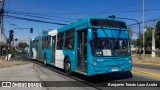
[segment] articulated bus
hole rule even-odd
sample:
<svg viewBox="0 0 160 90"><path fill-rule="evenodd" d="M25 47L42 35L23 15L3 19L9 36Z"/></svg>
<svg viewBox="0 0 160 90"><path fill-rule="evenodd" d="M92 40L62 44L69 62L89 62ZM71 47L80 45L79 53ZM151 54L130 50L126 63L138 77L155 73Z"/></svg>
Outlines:
<svg viewBox="0 0 160 90"><path fill-rule="evenodd" d="M118 72L131 71L132 69L132 58L131 53L130 40L128 32L128 29L125 22L112 18L100 18L97 17L93 18L87 18L58 29L47 32L31 40L30 49L31 58L44 62L44 64L48 64L65 70L65 72L69 75L73 72L75 72L88 76L107 73Z"/></svg>

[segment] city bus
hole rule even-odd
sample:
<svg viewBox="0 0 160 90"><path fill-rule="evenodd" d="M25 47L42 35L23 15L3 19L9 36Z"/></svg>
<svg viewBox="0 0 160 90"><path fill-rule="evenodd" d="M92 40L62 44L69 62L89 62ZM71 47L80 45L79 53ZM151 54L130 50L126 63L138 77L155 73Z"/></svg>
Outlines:
<svg viewBox="0 0 160 90"><path fill-rule="evenodd" d="M36 44L38 48L37 50L38 60L44 62L44 64L48 64L63 69L69 76L73 72L79 73L88 76L116 72L120 72L131 71L132 69L132 59L130 41L131 41L129 36L128 29L125 22L114 18L103 18L96 17L92 18L86 18L70 24L61 28L50 31L42 34Z"/></svg>

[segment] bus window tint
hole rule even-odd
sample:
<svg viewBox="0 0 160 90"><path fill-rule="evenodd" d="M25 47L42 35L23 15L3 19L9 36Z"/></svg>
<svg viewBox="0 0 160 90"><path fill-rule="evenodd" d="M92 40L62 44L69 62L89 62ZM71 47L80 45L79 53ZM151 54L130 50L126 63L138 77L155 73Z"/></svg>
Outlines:
<svg viewBox="0 0 160 90"><path fill-rule="evenodd" d="M49 49L50 47L50 39L51 41L50 36L46 36L48 37L43 37L42 48L43 49Z"/></svg>
<svg viewBox="0 0 160 90"><path fill-rule="evenodd" d="M74 49L74 29L72 29L67 31L66 30L65 37L65 48L63 49L67 50L71 50Z"/></svg>
<svg viewBox="0 0 160 90"><path fill-rule="evenodd" d="M112 55L115 56L125 56L130 55L130 44L128 39L124 40L126 39L122 39L118 38L120 39L107 38L109 39L105 38L107 39L103 38L97 38L97 39L92 41L92 52L94 56L104 56L101 54L97 54L94 52L103 52L101 51L108 49L106 50L111 50L112 51ZM119 54L115 55L115 53L116 52Z"/></svg>
<svg viewBox="0 0 160 90"><path fill-rule="evenodd" d="M126 30L127 27L125 23L117 21L109 20L102 20L104 19L100 20L96 19L91 19L91 21L90 21L93 27L94 26L98 26L107 27L120 28L125 28Z"/></svg>
<svg viewBox="0 0 160 90"><path fill-rule="evenodd" d="M64 32L60 32L59 34L58 32L57 43L57 50L59 50L63 49L63 45L64 37Z"/></svg>
<svg viewBox="0 0 160 90"><path fill-rule="evenodd" d="M120 55L129 55L130 53L130 46L128 45L130 45L128 40L120 40L120 45L119 43L120 47L119 50L118 50Z"/></svg>

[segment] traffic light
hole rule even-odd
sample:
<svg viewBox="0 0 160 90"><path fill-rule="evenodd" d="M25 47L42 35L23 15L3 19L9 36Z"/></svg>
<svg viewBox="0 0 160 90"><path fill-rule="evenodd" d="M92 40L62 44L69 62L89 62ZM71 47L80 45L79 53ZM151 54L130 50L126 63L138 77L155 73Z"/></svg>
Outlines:
<svg viewBox="0 0 160 90"><path fill-rule="evenodd" d="M17 37L15 40L16 41L18 41Z"/></svg>
<svg viewBox="0 0 160 90"><path fill-rule="evenodd" d="M10 39L7 39L7 42L10 46L11 42Z"/></svg>
<svg viewBox="0 0 160 90"><path fill-rule="evenodd" d="M33 33L33 28L30 28L30 33Z"/></svg>
<svg viewBox="0 0 160 90"><path fill-rule="evenodd" d="M11 42L13 39L13 37L14 33L13 35L14 31L12 30L9 31L9 37Z"/></svg>

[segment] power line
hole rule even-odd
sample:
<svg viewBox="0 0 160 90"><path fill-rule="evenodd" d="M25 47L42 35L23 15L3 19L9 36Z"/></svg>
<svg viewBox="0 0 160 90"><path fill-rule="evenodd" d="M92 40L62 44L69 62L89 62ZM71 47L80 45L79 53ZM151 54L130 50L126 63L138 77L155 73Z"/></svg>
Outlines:
<svg viewBox="0 0 160 90"><path fill-rule="evenodd" d="M64 20L60 20L56 19L48 18L40 16L32 15L21 13L21 14L14 12L16 13L8 12L4 12L8 14L13 14L26 16L38 18L51 20L61 21L66 22L74 22L72 21Z"/></svg>
<svg viewBox="0 0 160 90"><path fill-rule="evenodd" d="M69 18L56 16L51 15L47 15L44 13L38 13L28 12L24 12L18 11L10 10L6 12L15 13L24 14L31 15L35 15L48 17L61 19L74 20L80 20L78 19Z"/></svg>
<svg viewBox="0 0 160 90"><path fill-rule="evenodd" d="M68 24L59 23L46 21L33 19L20 17L7 15L3 15L7 18L9 18L22 20L31 21L38 22L51 24L62 25L66 25Z"/></svg>
<svg viewBox="0 0 160 90"><path fill-rule="evenodd" d="M106 12L86 12L72 13L43 13L43 15L44 16L48 17L47 15L44 15L45 14L55 14L68 15L78 15L82 14L80 15L85 14L101 14L112 13L108 11ZM122 11L118 11L115 13L124 13L137 12L142 12L142 10L138 9L140 10L136 10ZM159 11L160 9L158 8L159 9L155 8L157 9L152 9L144 10L145 12L152 11ZM42 13L34 13L38 15L42 14ZM48 16L51 17L53 17L54 19L55 16ZM64 17L57 17L59 18L63 18ZM72 19L75 20L80 20L78 19ZM64 18L64 19L65 19L66 18ZM68 19L69 19L69 18L68 17Z"/></svg>
<svg viewBox="0 0 160 90"><path fill-rule="evenodd" d="M114 8L119 7L123 7L125 3L126 5L128 3L132 0L127 0L127 1L117 5L113 7L108 9L107 11L109 11L113 9Z"/></svg>
<svg viewBox="0 0 160 90"><path fill-rule="evenodd" d="M77 19L67 18L54 16L46 15L46 13L41 14L43 13L30 13L26 12L12 11L7 11L7 13L17 14L21 15L22 14L28 16L36 17L39 18L40 17L41 18L41 16L45 16L43 17L42 18L47 19L51 19L56 18L57 21L72 22L74 21L69 21L67 20L72 20L76 21L74 20L79 20L81 19ZM108 12L86 12L72 13L53 13L51 14L55 14L70 15L75 15L90 14L99 14L112 13L111 11L106 11ZM142 10L131 10L129 11L117 11L114 13L130 13L133 12L131 13L136 12L142 12ZM160 9L158 8L154 9L150 9L144 11L146 12L153 11L159 11ZM51 17L52 18L47 18L47 17ZM59 20L59 19L63 19L64 20Z"/></svg>
<svg viewBox="0 0 160 90"><path fill-rule="evenodd" d="M160 20L160 18L155 18L157 19L151 19L144 22L145 23L147 23ZM136 23L128 25L129 26L133 26L138 24L139 23ZM138 22L141 24L142 24L142 22Z"/></svg>

